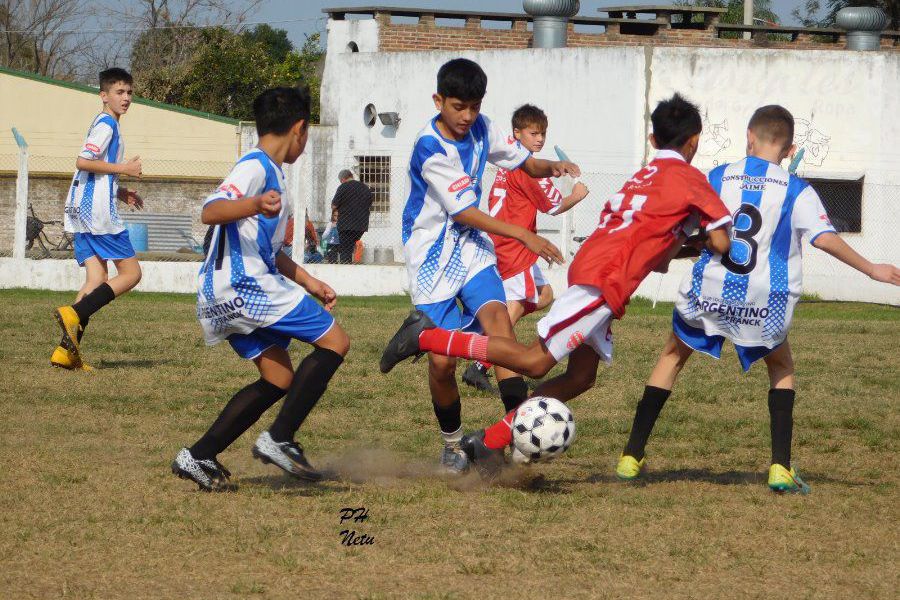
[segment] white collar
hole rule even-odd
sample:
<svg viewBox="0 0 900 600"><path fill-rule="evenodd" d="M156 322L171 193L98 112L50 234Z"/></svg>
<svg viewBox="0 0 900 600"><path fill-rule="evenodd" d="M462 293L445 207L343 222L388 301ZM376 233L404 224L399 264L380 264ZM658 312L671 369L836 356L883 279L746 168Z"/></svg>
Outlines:
<svg viewBox="0 0 900 600"><path fill-rule="evenodd" d="M666 159L676 159L681 161L686 162L683 156L679 153L673 150L667 149L661 149L663 150L658 150L653 160Z"/></svg>

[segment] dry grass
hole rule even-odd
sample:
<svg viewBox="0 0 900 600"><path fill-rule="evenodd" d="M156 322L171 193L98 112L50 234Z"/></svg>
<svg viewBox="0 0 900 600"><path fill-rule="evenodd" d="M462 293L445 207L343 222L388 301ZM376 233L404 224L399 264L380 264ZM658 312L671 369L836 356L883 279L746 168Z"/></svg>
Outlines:
<svg viewBox="0 0 900 600"><path fill-rule="evenodd" d="M814 492L809 497L776 497L764 485L769 451L765 369L741 376L733 353L718 363L699 356L689 365L649 447L650 474L641 484L616 483L611 473L630 424L631 413L669 325L670 305L654 310L637 302L617 330L616 365L602 373L596 389L573 403L580 440L562 460L531 469L504 486L486 488L473 478L449 482L431 474L438 448L422 365L403 365L387 378L376 372L380 347L407 309L406 299L344 299L338 316L354 340L351 355L301 434L310 456L335 474L321 485L299 485L251 459L249 449L259 425L220 457L238 477L237 493L202 494L167 471L176 450L199 436L234 390L255 377L253 366L236 358L227 346L204 348L194 319L192 297L135 293L115 303L94 319L86 337L86 355L102 368L92 375L51 370L47 360L57 333L49 311L69 294L3 291L6 318L0 324L0 356L4 369L0 408L0 598L325 598L694 597L889 598L900 588L898 572L898 398L900 394L900 311L893 308L821 303L801 305L792 336L800 383L795 432L795 459ZM369 519L349 527L376 539L373 545L350 548L340 545L340 508L367 506ZM467 427L480 426L500 413L497 399L465 393L464 420Z"/></svg>

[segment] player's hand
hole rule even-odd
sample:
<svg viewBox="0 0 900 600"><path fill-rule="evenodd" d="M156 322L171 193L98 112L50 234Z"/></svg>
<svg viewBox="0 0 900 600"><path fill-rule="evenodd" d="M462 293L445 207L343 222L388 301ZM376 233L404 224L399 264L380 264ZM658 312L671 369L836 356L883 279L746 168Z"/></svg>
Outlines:
<svg viewBox="0 0 900 600"><path fill-rule="evenodd" d="M279 215L281 208L281 196L278 192L271 190L255 198L255 202L256 212L267 217L273 217Z"/></svg>
<svg viewBox="0 0 900 600"><path fill-rule="evenodd" d="M541 258L545 259L550 264L564 264L564 257L558 248L548 240L529 231L529 234L523 242L526 247L537 254Z"/></svg>
<svg viewBox="0 0 900 600"><path fill-rule="evenodd" d="M315 278L311 278L304 286L309 293L322 302L324 307L327 311L331 311L337 303L337 296L334 290L327 284Z"/></svg>
<svg viewBox="0 0 900 600"><path fill-rule="evenodd" d="M132 177L140 178L142 175L142 162L139 156L135 156L123 163L122 170L122 174L128 175Z"/></svg>
<svg viewBox="0 0 900 600"><path fill-rule="evenodd" d="M586 185L579 181L573 186L572 191L572 195L579 201L583 199L588 195L589 191Z"/></svg>
<svg viewBox="0 0 900 600"><path fill-rule="evenodd" d="M143 198L133 190L119 187L118 192L118 196L119 200L139 210L143 209L144 205Z"/></svg>
<svg viewBox="0 0 900 600"><path fill-rule="evenodd" d="M874 280L900 286L900 269L893 265L889 264L874 264L869 275Z"/></svg>
<svg viewBox="0 0 900 600"><path fill-rule="evenodd" d="M576 164L569 161L554 161L551 166L552 172L554 177L561 177L565 175L569 175L573 177L579 177L581 174L580 168Z"/></svg>

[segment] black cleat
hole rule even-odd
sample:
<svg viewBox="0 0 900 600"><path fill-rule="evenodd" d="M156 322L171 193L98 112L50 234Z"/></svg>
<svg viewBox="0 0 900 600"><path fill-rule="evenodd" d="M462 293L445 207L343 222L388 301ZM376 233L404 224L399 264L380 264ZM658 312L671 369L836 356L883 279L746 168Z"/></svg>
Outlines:
<svg viewBox="0 0 900 600"><path fill-rule="evenodd" d="M297 442L277 442L273 440L268 431L263 431L257 439L252 451L254 457L266 464L273 464L295 477L309 481L320 481L323 477L322 473L318 471L309 463L305 457L303 449Z"/></svg>
<svg viewBox="0 0 900 600"><path fill-rule="evenodd" d="M182 448L171 465L172 472L180 478L193 480L202 491L219 491L227 489L230 474L223 466L220 470L217 460L204 459L196 460L187 448Z"/></svg>
<svg viewBox="0 0 900 600"><path fill-rule="evenodd" d="M499 392L493 385L490 380L489 371L482 366L479 362L471 362L467 367L462 376L462 380L465 384L478 390L494 393Z"/></svg>
<svg viewBox="0 0 900 600"><path fill-rule="evenodd" d="M424 354L419 348L419 336L423 330L436 328L436 326L426 314L419 310L412 310L399 329L387 344L380 361L380 369L382 373L388 373L400 362L412 356L419 357Z"/></svg>
<svg viewBox="0 0 900 600"><path fill-rule="evenodd" d="M460 446L469 459L470 463L474 465L482 477L489 480L493 480L500 472L504 464L504 449L488 449L484 443L485 430L478 430L464 435L460 442Z"/></svg>

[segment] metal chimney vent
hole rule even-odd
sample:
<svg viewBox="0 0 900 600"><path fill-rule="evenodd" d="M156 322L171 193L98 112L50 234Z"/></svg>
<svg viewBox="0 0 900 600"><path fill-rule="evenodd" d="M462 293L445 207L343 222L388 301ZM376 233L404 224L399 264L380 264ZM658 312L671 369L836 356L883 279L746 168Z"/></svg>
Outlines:
<svg viewBox="0 0 900 600"><path fill-rule="evenodd" d="M881 9L873 7L846 7L837 12L835 23L839 27L847 30L847 50L853 50L868 51L880 49L880 32L887 26L887 16Z"/></svg>
<svg viewBox="0 0 900 600"><path fill-rule="evenodd" d="M523 10L533 17L533 48L557 48L566 46L568 19L578 13L581 3L577 0L523 0Z"/></svg>

